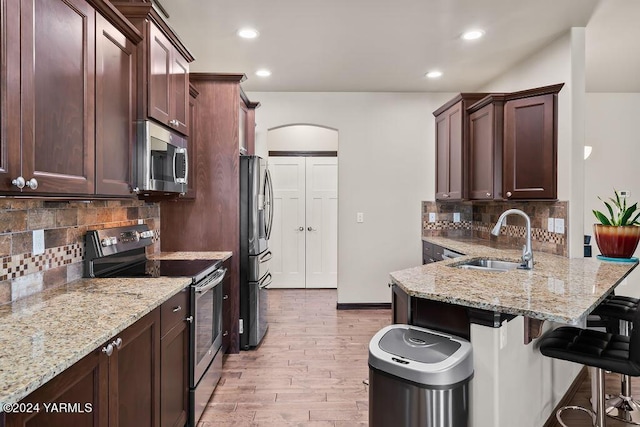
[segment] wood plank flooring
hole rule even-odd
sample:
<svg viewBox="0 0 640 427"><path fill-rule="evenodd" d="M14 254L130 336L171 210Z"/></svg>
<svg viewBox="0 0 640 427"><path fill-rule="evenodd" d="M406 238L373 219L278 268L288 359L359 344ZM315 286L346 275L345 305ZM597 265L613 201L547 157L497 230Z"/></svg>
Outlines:
<svg viewBox="0 0 640 427"><path fill-rule="evenodd" d="M337 290L274 289L269 291L268 331L259 349L227 356L221 380L197 427L242 426L314 426L351 427L368 425L368 390L363 381L368 378L368 342L377 331L391 322L391 310L336 310Z"/></svg>
<svg viewBox="0 0 640 427"><path fill-rule="evenodd" d="M222 378L197 427L246 426L259 426L352 427L368 425L368 391L362 380L368 379L368 342L377 331L391 322L391 310L336 310L337 295L335 290L274 289L269 291L269 330L261 346L257 349L227 356ZM570 427L586 427L591 425L589 417L581 412L569 411L562 417ZM589 406L590 384L588 378L581 385L571 404ZM607 393L619 392L619 376L609 373L606 382ZM634 394L640 397L640 378L633 378L632 382ZM607 427L621 427L629 425L608 418ZM561 427L556 423L551 427Z"/></svg>

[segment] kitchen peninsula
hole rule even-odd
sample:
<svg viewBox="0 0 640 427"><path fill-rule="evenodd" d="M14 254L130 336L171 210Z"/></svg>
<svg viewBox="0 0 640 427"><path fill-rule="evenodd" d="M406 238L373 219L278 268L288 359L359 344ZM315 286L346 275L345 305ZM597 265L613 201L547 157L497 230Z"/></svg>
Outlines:
<svg viewBox="0 0 640 427"><path fill-rule="evenodd" d="M520 261L521 250L497 248L487 240L472 238L453 239L441 237L423 237L426 241L460 253L466 256L391 273L395 301L402 295L407 296L396 307L416 308L415 299L440 306L448 303L452 313L469 313L467 327L474 354L474 378L471 383L471 425L475 427L492 426L501 427L512 426L516 418L521 427L537 427L542 426L580 370L579 365L547 358L541 355L534 339L538 334L537 327L547 330L553 328L553 323L584 325L587 315L636 267L638 263L607 263L591 258L573 259L534 251L534 268L530 270L513 270L506 272L489 272L455 267L474 258L490 258L511 261ZM409 312L408 323L435 328L440 319L445 322L444 329L451 333L462 323L441 310L433 310L433 318L429 319L428 307L416 318ZM418 319L426 319L427 325Z"/></svg>

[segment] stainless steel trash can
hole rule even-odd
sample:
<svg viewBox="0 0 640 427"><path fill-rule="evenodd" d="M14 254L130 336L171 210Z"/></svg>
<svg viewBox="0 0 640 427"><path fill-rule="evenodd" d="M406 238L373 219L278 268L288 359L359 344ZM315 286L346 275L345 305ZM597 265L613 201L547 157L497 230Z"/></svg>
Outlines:
<svg viewBox="0 0 640 427"><path fill-rule="evenodd" d="M369 427L467 427L469 420L469 382L473 375L472 345L462 338L432 330L406 325L391 325L380 330L371 340L369 346Z"/></svg>

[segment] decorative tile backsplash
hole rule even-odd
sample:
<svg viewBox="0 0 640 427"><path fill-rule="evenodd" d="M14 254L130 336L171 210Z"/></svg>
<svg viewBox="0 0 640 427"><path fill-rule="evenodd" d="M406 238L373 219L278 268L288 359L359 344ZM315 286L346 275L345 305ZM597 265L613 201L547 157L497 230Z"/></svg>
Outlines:
<svg viewBox="0 0 640 427"><path fill-rule="evenodd" d="M532 231L532 244L533 250L564 256L568 256L568 248L566 234L568 227L568 202L562 201L488 202L484 201L478 202L467 201L463 202L438 202L424 201L422 205L422 228L424 236L432 235L454 237L474 237L489 240L498 239L502 242L517 247L521 246L526 233L525 220L521 217L512 215L508 217L499 237L492 236L490 233L501 213L508 209L515 208L522 210L530 216ZM548 218L562 219L564 223L564 234L548 231ZM435 213L436 222L429 222L429 213ZM460 213L460 222L454 222L454 213Z"/></svg>
<svg viewBox="0 0 640 427"><path fill-rule="evenodd" d="M82 277L84 246L84 235L90 230L137 224L140 218L154 231L153 245L147 248L148 252L159 252L160 209L158 203L148 203L136 200L100 200L87 202L75 201L50 201L39 199L19 199L8 198L0 200L0 304L14 301L45 289L60 286ZM44 230L45 250L43 254L33 255L33 230Z"/></svg>

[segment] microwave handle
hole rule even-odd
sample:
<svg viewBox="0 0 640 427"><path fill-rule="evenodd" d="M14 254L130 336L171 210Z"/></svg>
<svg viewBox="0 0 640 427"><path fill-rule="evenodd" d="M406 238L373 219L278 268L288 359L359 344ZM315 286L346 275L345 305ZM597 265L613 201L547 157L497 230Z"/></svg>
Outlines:
<svg viewBox="0 0 640 427"><path fill-rule="evenodd" d="M185 160L185 166L184 183L188 183L189 165L188 151L187 149L183 149L183 152Z"/></svg>
<svg viewBox="0 0 640 427"><path fill-rule="evenodd" d="M179 184L183 184L187 182L188 172L188 159L187 150L184 148L176 148L173 153L173 174L174 182ZM183 154L185 158L185 173L184 178L178 178L176 172L176 168L177 154Z"/></svg>

